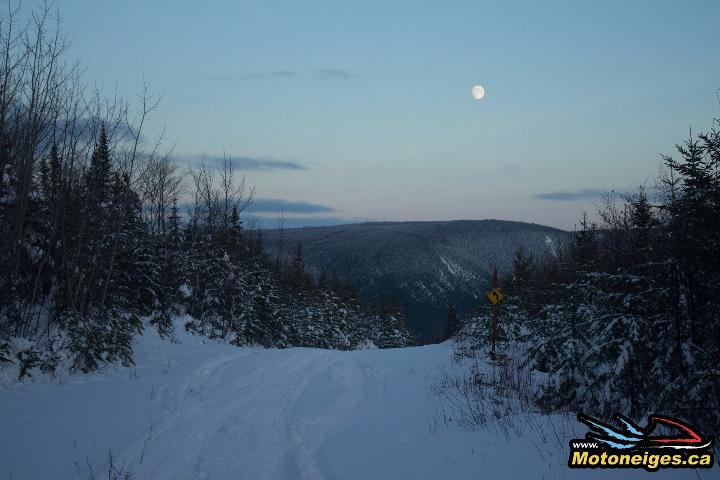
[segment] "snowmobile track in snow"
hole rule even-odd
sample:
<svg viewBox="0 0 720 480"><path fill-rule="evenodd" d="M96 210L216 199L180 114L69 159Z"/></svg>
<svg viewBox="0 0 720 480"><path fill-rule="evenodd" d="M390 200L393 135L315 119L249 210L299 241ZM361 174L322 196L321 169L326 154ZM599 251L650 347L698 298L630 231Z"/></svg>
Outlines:
<svg viewBox="0 0 720 480"><path fill-rule="evenodd" d="M350 356L339 357L333 352L299 349L290 351L268 350L254 354L263 356L263 362L246 362L247 352L242 351L211 360L201 365L182 381L162 387L157 398L166 411L161 419L154 419L149 441L142 440L131 450L136 457L135 473L143 478L165 479L220 478L229 470L238 472L244 478L269 479L289 477L324 479L317 457L318 449L338 427L352 421L365 390L365 376L356 361ZM125 455L127 461L133 455Z"/></svg>

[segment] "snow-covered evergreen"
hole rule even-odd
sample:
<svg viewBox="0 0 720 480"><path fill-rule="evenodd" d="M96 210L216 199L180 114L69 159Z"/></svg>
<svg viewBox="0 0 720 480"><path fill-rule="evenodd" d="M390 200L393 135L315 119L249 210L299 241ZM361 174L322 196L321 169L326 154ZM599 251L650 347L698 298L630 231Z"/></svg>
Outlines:
<svg viewBox="0 0 720 480"><path fill-rule="evenodd" d="M173 318L183 316L188 331L234 344L284 347L299 345L346 349L372 345L386 347L409 345L411 339L399 316L370 308L347 296L347 281L321 286L305 271L300 244L293 265L263 257L261 236L245 229L243 214L253 195L228 162L216 170L203 166L181 173L170 157L143 143L142 124L158 104L145 91L136 123L132 124L129 104L119 99L110 100L83 91L81 72L64 59L63 35L46 25L51 15L50 8L39 8L21 34L12 34L5 17L0 33L4 62L0 85L0 199L0 345L0 364L15 364L19 376L31 375L37 369L52 371L61 364L86 373L110 362L133 364L133 339L147 327L154 328L164 337L173 337ZM189 210L178 209L178 201L191 199Z"/></svg>
<svg viewBox="0 0 720 480"><path fill-rule="evenodd" d="M500 309L499 341L524 339L529 353L527 364L548 375L536 394L539 404L549 409L569 409L607 417L619 412L639 419L653 412L677 415L714 434L720 431L720 377L717 366L720 355L720 297L717 293L720 282L720 137L715 130L679 146L680 160L664 157L666 172L659 180L661 197L653 205L644 188L619 200L610 196L599 212L603 224L596 226L584 214L571 242L558 250L557 255L537 264L521 251L516 257L514 277L507 283L506 300ZM465 314L464 334L479 344L487 345L490 321L487 307L485 312Z"/></svg>

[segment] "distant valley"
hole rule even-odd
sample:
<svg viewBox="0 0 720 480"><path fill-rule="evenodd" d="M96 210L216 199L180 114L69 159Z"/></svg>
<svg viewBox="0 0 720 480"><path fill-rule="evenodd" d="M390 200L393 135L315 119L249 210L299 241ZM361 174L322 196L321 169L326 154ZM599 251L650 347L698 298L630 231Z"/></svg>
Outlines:
<svg viewBox="0 0 720 480"><path fill-rule="evenodd" d="M288 262L298 242L303 246L306 269L317 276L322 272L344 277L351 281L363 301L380 305L395 301L402 305L409 328L423 341L432 338L443 332L449 303L454 302L459 308L467 308L484 300L484 293L490 284L492 268L496 265L501 282L511 274L516 248L525 247L538 258L553 254L558 245L569 237L568 232L545 226L520 222L493 220L468 221L404 222L379 222L332 226L285 229L283 233L283 256ZM266 254L276 255L280 244L280 230L265 230L264 234Z"/></svg>

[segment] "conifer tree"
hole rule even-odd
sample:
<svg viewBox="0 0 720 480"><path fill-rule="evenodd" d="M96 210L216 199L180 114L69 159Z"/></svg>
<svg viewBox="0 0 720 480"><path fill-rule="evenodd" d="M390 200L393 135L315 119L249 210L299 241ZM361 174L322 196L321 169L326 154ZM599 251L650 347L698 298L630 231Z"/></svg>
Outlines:
<svg viewBox="0 0 720 480"><path fill-rule="evenodd" d="M104 124L101 127L99 137L92 155L88 175L88 198L90 206L99 206L101 207L109 202L112 177L112 163L110 153L109 142Z"/></svg>
<svg viewBox="0 0 720 480"><path fill-rule="evenodd" d="M461 325L457 311L455 305L451 304L448 311L447 320L447 337L450 338L454 337L461 329Z"/></svg>

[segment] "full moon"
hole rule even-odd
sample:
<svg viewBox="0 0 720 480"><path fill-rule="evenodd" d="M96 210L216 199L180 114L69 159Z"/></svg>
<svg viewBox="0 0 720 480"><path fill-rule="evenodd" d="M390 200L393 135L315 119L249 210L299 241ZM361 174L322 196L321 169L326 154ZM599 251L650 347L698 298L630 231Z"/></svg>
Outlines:
<svg viewBox="0 0 720 480"><path fill-rule="evenodd" d="M485 94L485 90L482 86L478 85L476 85L472 87L472 96L477 100L479 100L483 98Z"/></svg>

